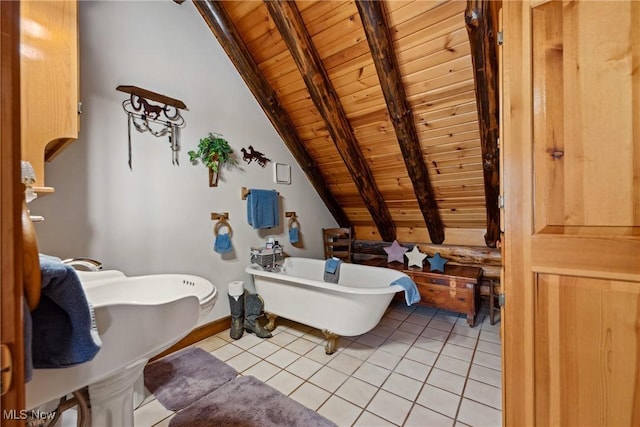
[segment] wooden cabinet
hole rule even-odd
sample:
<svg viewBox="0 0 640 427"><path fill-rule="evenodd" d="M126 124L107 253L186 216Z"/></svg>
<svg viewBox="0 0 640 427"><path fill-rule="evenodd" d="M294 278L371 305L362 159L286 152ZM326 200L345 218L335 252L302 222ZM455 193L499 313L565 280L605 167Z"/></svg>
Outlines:
<svg viewBox="0 0 640 427"><path fill-rule="evenodd" d="M78 44L78 7L77 0L59 0L55 1L24 1L20 3L21 81L21 140L22 159L31 162L36 175L36 192L52 192L52 188L45 188L44 162L51 160L71 142L78 137L79 127L78 107L79 95Z"/></svg>
<svg viewBox="0 0 640 427"><path fill-rule="evenodd" d="M446 265L444 274L432 272L426 267L421 270L413 269L403 271L412 278L416 284L421 296L420 304L465 314L467 318L467 323L471 326L475 326L475 317L478 310L479 298L479 286L482 273L482 268L451 265Z"/></svg>

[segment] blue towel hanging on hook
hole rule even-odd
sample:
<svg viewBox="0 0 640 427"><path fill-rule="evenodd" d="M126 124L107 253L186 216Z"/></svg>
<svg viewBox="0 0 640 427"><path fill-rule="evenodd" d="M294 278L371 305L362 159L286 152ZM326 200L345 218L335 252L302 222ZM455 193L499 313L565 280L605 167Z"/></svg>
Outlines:
<svg viewBox="0 0 640 427"><path fill-rule="evenodd" d="M229 233L223 234L217 234L214 245L214 251L221 254L227 253L231 251L232 247Z"/></svg>
<svg viewBox="0 0 640 427"><path fill-rule="evenodd" d="M295 228L289 228L289 240L291 244L293 244L298 243L299 239L299 231L298 227L293 227Z"/></svg>

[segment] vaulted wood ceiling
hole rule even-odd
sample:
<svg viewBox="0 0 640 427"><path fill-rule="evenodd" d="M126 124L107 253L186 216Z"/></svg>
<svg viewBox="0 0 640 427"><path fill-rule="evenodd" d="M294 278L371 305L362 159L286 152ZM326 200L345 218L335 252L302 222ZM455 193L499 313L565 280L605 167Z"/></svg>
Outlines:
<svg viewBox="0 0 640 427"><path fill-rule="evenodd" d="M358 1L274 1L193 1L284 141L339 224L353 227L358 239L447 242L447 233L454 229L486 229L485 243L494 247L499 235L497 141L497 88L495 48L488 1Z"/></svg>

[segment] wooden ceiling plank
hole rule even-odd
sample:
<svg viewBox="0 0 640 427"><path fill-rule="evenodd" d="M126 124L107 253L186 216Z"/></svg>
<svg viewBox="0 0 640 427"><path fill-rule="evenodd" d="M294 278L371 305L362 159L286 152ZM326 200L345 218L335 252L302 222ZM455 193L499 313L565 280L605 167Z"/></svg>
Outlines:
<svg viewBox="0 0 640 427"><path fill-rule="evenodd" d="M486 212L484 204L485 204L483 189L481 187L479 195L472 192L468 192L468 195L462 193L458 194L452 193L448 195L445 203L443 203L442 208L446 208L446 202L448 203L456 208L476 208L484 216Z"/></svg>
<svg viewBox="0 0 640 427"><path fill-rule="evenodd" d="M298 66L316 106L326 121L326 125L348 169L353 180L357 185L363 200L375 224L383 238L390 241L395 239L395 225L374 180L369 167L361 153L356 140L351 130L347 117L333 88L325 70L319 55L309 35L306 30L301 16L294 3L279 0L265 2L270 15L279 30Z"/></svg>
<svg viewBox="0 0 640 427"><path fill-rule="evenodd" d="M285 110L278 101L277 96L260 70L242 40L225 10L221 2L210 0L202 1L198 0L193 2L197 9L236 67L247 85L305 174L320 197L336 221L341 226L351 226L347 216L331 192L327 188L321 178L321 171L307 151L298 136L294 126Z"/></svg>
<svg viewBox="0 0 640 427"><path fill-rule="evenodd" d="M288 51L285 50L269 58L258 64L259 67L265 75L271 82L275 89L278 85L273 84L274 80L278 79L281 86L285 86L292 83L293 79L290 78L291 74L297 75L299 81L299 73L295 64Z"/></svg>
<svg viewBox="0 0 640 427"><path fill-rule="evenodd" d="M450 105L455 105L455 99L460 99L466 102L469 100L475 100L475 95L469 96L469 93L473 93L474 89L473 79L467 79L455 85L452 85L438 92L434 91L430 93L421 92L409 97L409 101L412 107L413 108L421 113L424 111L430 111Z"/></svg>
<svg viewBox="0 0 640 427"><path fill-rule="evenodd" d="M469 68L472 66L470 51L461 49L454 53L447 52L442 55L433 55L429 58L425 58L409 62L404 62L400 68L407 84L411 84L433 80L451 73Z"/></svg>
<svg viewBox="0 0 640 427"><path fill-rule="evenodd" d="M417 129L426 130L441 129L473 122L477 116L476 103L473 101L458 105L460 108L454 107L440 110L431 114L424 114L416 118ZM393 129L390 121L378 123L372 123L354 129L355 132L359 139L365 139L368 141L375 141L384 136Z"/></svg>
<svg viewBox="0 0 640 427"><path fill-rule="evenodd" d="M350 119L354 129L364 126L370 123L388 123L389 127L391 127L390 119L388 110L385 106L382 108L365 113L362 113Z"/></svg>
<svg viewBox="0 0 640 427"><path fill-rule="evenodd" d="M234 25L240 34L242 34L244 42L248 43L252 42L257 38L273 29L273 24L269 22L267 12L260 2L228 2L227 7L228 14L233 17Z"/></svg>
<svg viewBox="0 0 640 427"><path fill-rule="evenodd" d="M252 54L253 59L256 64L259 64L285 51L286 51L286 46L276 31L268 31L252 41L245 44L246 46Z"/></svg>
<svg viewBox="0 0 640 427"><path fill-rule="evenodd" d="M431 158L435 158L456 152L463 152L473 150L479 150L479 140L471 140L457 143L449 144L444 144L437 146L433 146L426 150L422 149L425 151L425 155Z"/></svg>
<svg viewBox="0 0 640 427"><path fill-rule="evenodd" d="M350 1L340 2L334 0L330 2L324 1L313 2L313 5L303 10L301 6L309 2L301 1L297 1L296 4L299 10L309 34L313 37L317 34L337 25L339 26L343 25L345 20L352 18L356 13L353 5Z"/></svg>
<svg viewBox="0 0 640 427"><path fill-rule="evenodd" d="M365 54L337 66L332 70L328 71L329 76L336 87L338 88L349 85L356 81L365 81L373 77L377 77L375 66L372 61L369 53Z"/></svg>
<svg viewBox="0 0 640 427"><path fill-rule="evenodd" d="M441 136L445 136L453 135L459 132L466 132L471 131L478 130L478 122L467 122L462 124L451 125L439 128L428 129L423 127L418 130L419 135L426 140L437 137Z"/></svg>
<svg viewBox="0 0 640 427"><path fill-rule="evenodd" d="M412 78L413 82L408 82L406 87L409 98L413 97L417 91L428 96L440 96L444 93L448 95L452 92L463 91L469 85L473 85L473 70L471 66L447 73L427 80L423 80Z"/></svg>
<svg viewBox="0 0 640 427"><path fill-rule="evenodd" d="M440 192L452 188L468 188L471 186L483 186L483 180L481 174L476 173L481 169L481 167L476 170L475 169L463 170L451 170L446 173L433 177L435 182L437 182L437 191Z"/></svg>
<svg viewBox="0 0 640 427"><path fill-rule="evenodd" d="M424 162L410 107L405 94L403 81L398 66L391 35L385 19L384 3L377 1L364 1L358 0L356 4L372 54L389 111L408 173L411 178L416 196L432 241L441 244L444 240L444 226L440 217L437 204L427 168Z"/></svg>
<svg viewBox="0 0 640 427"><path fill-rule="evenodd" d="M476 162L467 163L463 163L454 161L446 162L434 162L432 161L428 163L428 167L432 175L441 175L447 173L448 171L479 170L482 168L481 158L479 155ZM482 180L482 178L480 177L477 179Z"/></svg>
<svg viewBox="0 0 640 427"><path fill-rule="evenodd" d="M327 72L331 72L334 68L343 64L353 59L358 58L363 55L369 55L369 49L366 40L363 39L357 43L331 55L325 58L324 62Z"/></svg>
<svg viewBox="0 0 640 427"><path fill-rule="evenodd" d="M242 23L247 19L252 19L248 17L254 14L257 9L262 5L258 2L233 1L228 3L227 8L229 15L234 16L236 22ZM236 29L240 29L240 25L236 25Z"/></svg>
<svg viewBox="0 0 640 427"><path fill-rule="evenodd" d="M435 189L438 191L442 188L446 186L458 186L458 188L465 188L465 186L472 186L483 185L483 181L482 176L478 177L478 174L476 170L466 170L464 171L452 171L448 174L444 174L444 173L439 176L434 176L434 181L439 186ZM463 177L457 173L463 173L466 172L468 176ZM470 173L472 171L475 173Z"/></svg>
<svg viewBox="0 0 640 427"><path fill-rule="evenodd" d="M422 140L422 144L423 149L429 149L426 147L436 146L444 144L474 140L479 141L479 133L477 129L473 129L469 131L460 131L442 136L436 137L432 137L428 139Z"/></svg>
<svg viewBox="0 0 640 427"><path fill-rule="evenodd" d="M434 160L429 161L429 169L433 171L437 175L442 175L454 171L458 172L465 171L478 171L482 170L482 159L479 155L474 159L469 159L462 162L457 159L446 161L440 161L438 162Z"/></svg>
<svg viewBox="0 0 640 427"><path fill-rule="evenodd" d="M326 58L334 55L350 46L353 46L364 39L361 22L354 8L354 16L344 18L341 22L314 35L309 34L316 48L320 58Z"/></svg>
<svg viewBox="0 0 640 427"><path fill-rule="evenodd" d="M400 45L397 50L398 60L400 63L409 62L433 55L438 54L443 51L454 53L459 50L469 50L469 45L468 36L466 30L462 27L457 30L440 36L422 44L411 47L404 47L404 45Z"/></svg>
<svg viewBox="0 0 640 427"><path fill-rule="evenodd" d="M421 104L413 107L414 113L415 114L426 121L433 121L451 115L455 115L462 111L462 112L477 111L475 96L471 91L460 92L459 94L439 101L433 104Z"/></svg>
<svg viewBox="0 0 640 427"><path fill-rule="evenodd" d="M456 29L464 27L464 20L463 16L465 4L460 1L449 1L424 13L419 13L404 22L394 26L392 34L394 42L404 39L407 41L411 40L410 45L422 44L416 40L420 39L424 42Z"/></svg>
<svg viewBox="0 0 640 427"><path fill-rule="evenodd" d="M446 117L438 118L431 120L425 120L417 127L421 130L432 130L449 128L455 126L459 126L472 123L477 125L477 110L474 108L469 111L460 113L461 114L450 115Z"/></svg>
<svg viewBox="0 0 640 427"><path fill-rule="evenodd" d="M486 201L486 230L485 241L488 247L496 247L497 242L500 238L500 209L498 203L499 191L499 155L498 148L499 126L499 90L496 30L497 26L497 16L492 16L492 10L497 11L499 7L487 0L468 0L465 15L465 20L471 46L478 113L478 122L480 130Z"/></svg>
<svg viewBox="0 0 640 427"><path fill-rule="evenodd" d="M343 73L340 75L329 75L335 88L346 94L354 93L362 89L368 88L379 85L375 66L371 61L371 56L361 58L361 64L359 67L355 67L351 72Z"/></svg>
<svg viewBox="0 0 640 427"><path fill-rule="evenodd" d="M401 24L417 15L421 15L427 13L431 10L447 1L447 0L428 1L426 0L420 0L409 2L395 1L389 2L389 6L387 9L387 15L391 28Z"/></svg>

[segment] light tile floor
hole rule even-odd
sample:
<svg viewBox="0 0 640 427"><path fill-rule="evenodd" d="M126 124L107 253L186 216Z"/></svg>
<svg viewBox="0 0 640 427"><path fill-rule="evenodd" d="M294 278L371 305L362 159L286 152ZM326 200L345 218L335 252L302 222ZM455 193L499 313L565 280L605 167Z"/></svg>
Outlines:
<svg viewBox="0 0 640 427"><path fill-rule="evenodd" d="M230 340L228 330L195 344L232 366L243 375L252 375L342 426L471 426L488 427L501 425L501 355L500 324L491 325L485 311L480 312L475 328L468 327L465 317L456 313L423 307L410 307L394 302L377 327L362 336L340 338L338 351L331 356L324 353L325 339L320 331L283 319L278 318L272 339L261 339L252 334L244 334L240 340ZM135 412L135 427L167 427L174 413L165 409L151 395Z"/></svg>

